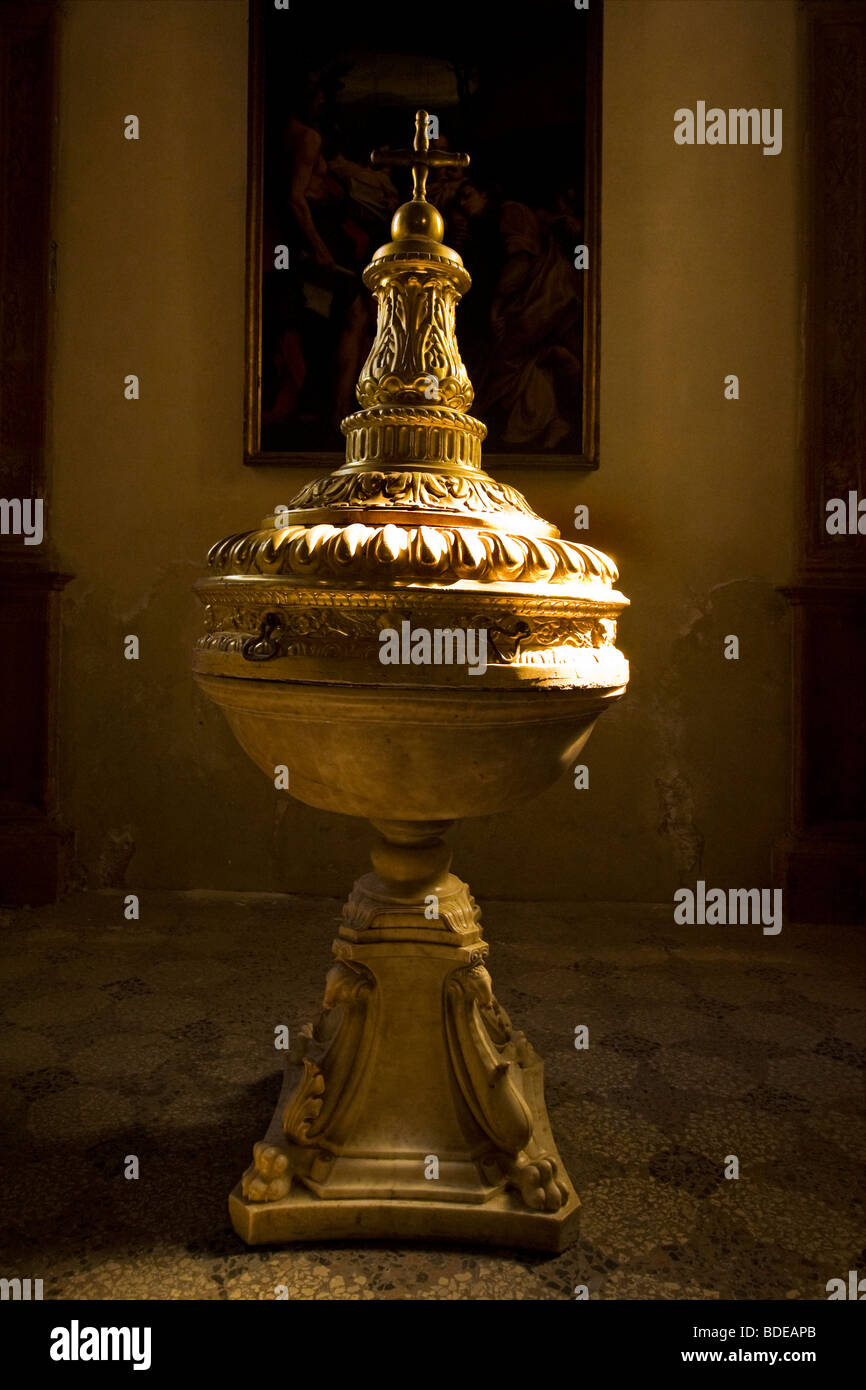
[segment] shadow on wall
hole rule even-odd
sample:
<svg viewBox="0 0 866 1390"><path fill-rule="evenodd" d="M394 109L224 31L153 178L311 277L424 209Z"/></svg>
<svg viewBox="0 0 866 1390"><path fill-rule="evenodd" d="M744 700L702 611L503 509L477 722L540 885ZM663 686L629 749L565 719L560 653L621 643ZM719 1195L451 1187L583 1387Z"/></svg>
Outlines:
<svg viewBox="0 0 866 1390"><path fill-rule="evenodd" d="M656 779L659 802L658 834L666 841L672 869L682 877L698 876L723 886L769 886L771 846L786 826L790 705L788 614L784 599L771 585L753 580L736 580L714 588L699 615L673 644L671 662L657 686L655 718L660 737L662 769Z"/></svg>
<svg viewBox="0 0 866 1390"><path fill-rule="evenodd" d="M476 896L547 900L671 902L674 890L702 876L724 887L769 887L772 843L785 831L788 802L789 648L787 607L772 585L758 580L737 580L714 588L665 655L656 635L660 624L645 607L645 623L633 626L622 643L631 661L631 679L626 697L599 722L581 759L588 765L588 788L578 791L570 775L524 810L460 826L454 870L469 879ZM632 589L631 596L638 612L642 597Z"/></svg>

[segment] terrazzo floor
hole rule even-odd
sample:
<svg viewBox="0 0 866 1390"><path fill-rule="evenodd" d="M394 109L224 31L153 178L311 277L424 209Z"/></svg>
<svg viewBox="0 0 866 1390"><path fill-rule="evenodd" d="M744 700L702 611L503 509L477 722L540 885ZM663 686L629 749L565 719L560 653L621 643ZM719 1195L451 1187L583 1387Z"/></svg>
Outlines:
<svg viewBox="0 0 866 1390"><path fill-rule="evenodd" d="M272 1040L276 1022L294 1029L317 1015L340 903L328 900L188 894L147 895L138 922L124 921L121 894L82 894L52 909L1 912L0 1067L3 1079L0 1275L43 1278L45 1299L272 1299L281 1284L293 1299L572 1299L577 1285L603 1300L826 1299L826 1281L866 1269L864 1218L864 935L858 928L789 926L772 938L756 927L675 927L670 908L491 902L483 908L498 999L545 1059L548 1103L560 1151L583 1202L580 1241L559 1257L493 1248L370 1243L247 1249L229 1227L225 1200L267 1126L279 1091L280 1069ZM139 1179L123 1177L124 1159L139 1157ZM589 1048L573 1047L578 1024L589 1026ZM723 1176L729 1154L739 1158L739 1179Z"/></svg>

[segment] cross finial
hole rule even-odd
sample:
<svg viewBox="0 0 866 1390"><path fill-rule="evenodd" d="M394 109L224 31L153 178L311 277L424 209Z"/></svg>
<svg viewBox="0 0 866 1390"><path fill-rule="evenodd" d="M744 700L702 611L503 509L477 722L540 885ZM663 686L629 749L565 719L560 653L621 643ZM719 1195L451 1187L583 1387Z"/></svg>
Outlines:
<svg viewBox="0 0 866 1390"><path fill-rule="evenodd" d="M447 167L466 168L470 162L469 155L441 150L431 150L429 138L429 114L420 109L416 113L414 146L412 150L392 151L388 149L374 150L369 158L373 167L411 166L413 181L412 202L425 201L427 177L430 169Z"/></svg>

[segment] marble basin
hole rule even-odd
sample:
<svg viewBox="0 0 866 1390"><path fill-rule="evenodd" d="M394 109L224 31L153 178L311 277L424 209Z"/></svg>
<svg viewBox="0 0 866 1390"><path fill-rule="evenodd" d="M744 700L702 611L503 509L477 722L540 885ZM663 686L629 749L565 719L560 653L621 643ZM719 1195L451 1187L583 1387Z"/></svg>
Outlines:
<svg viewBox="0 0 866 1390"><path fill-rule="evenodd" d="M455 687L445 689L378 686L355 687L196 674L203 691L221 708L243 750L271 779L280 765L288 768L290 795L316 808L375 820L454 820L506 810L537 796L572 766L602 711L622 695L625 689L498 689Z"/></svg>

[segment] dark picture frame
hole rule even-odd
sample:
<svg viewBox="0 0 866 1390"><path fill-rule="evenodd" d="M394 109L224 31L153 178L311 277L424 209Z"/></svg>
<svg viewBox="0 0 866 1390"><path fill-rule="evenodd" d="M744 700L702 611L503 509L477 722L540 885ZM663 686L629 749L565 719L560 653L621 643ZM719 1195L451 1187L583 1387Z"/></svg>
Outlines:
<svg viewBox="0 0 866 1390"><path fill-rule="evenodd" d="M410 196L405 170L366 175L372 147L411 145L415 108L423 106L440 119L443 144L470 152L473 164L449 186L431 183L430 198L442 204L447 242L460 251L474 281L457 314L458 340L477 395L471 410L489 426L483 464L491 472L518 467L594 469L598 462L602 2L578 11L571 0L535 0L532 26L504 17L493 27L487 5L440 25L422 7L416 19L393 0L378 0L374 8L300 0L279 11L272 0L250 0L246 325L245 464L328 469L344 460L337 420L357 407L349 394L373 337L372 299L360 283L360 271L387 236L391 211ZM296 194L309 155L317 170L303 176L318 199ZM574 247L588 247L588 267L575 269ZM288 268L276 269L274 247L287 246Z"/></svg>

